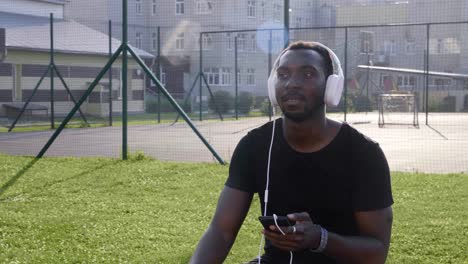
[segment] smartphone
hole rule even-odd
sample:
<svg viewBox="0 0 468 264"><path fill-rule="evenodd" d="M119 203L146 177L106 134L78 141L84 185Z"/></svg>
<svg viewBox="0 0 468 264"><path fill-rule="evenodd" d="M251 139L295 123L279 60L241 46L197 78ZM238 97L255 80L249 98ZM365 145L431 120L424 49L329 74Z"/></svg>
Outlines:
<svg viewBox="0 0 468 264"><path fill-rule="evenodd" d="M273 216L261 216L258 218L261 223L265 229L270 230L269 227L270 225L276 226L275 223ZM296 223L294 221L290 220L285 216L277 216L276 223L277 221L278 226L283 227L288 226L292 226Z"/></svg>

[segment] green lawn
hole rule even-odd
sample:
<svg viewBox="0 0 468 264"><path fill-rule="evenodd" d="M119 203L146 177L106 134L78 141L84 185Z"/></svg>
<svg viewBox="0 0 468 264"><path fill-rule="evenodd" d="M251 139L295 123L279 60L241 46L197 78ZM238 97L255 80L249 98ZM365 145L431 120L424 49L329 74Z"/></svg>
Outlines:
<svg viewBox="0 0 468 264"><path fill-rule="evenodd" d="M227 175L227 166L212 164L171 163L149 160L134 154L131 160L126 162L109 159L46 158L39 161L27 170L21 170L30 163L30 158L0 155L0 263L186 263L199 239L210 220L219 194ZM468 174L443 175L392 173L395 204L392 244L388 263L468 263ZM256 218L261 210L256 200L226 263L240 263L257 255L261 227Z"/></svg>

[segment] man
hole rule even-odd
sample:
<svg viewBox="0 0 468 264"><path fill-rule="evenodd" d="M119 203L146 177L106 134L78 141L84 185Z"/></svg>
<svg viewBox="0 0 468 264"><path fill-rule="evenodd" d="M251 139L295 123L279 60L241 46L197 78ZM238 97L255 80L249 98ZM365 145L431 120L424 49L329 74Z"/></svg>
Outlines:
<svg viewBox="0 0 468 264"><path fill-rule="evenodd" d="M207 230L203 236L192 258L190 263L222 263L227 255L249 209L254 193L259 193L262 214L287 216L295 225L289 227L273 226L262 231L266 238L265 253L260 259L255 259L250 263L290 263L291 257L294 263L385 263L391 234L393 198L391 193L389 168L383 153L378 145L347 124L326 118L324 98L328 76L333 74L333 63L328 49L318 44L296 41L283 51L274 66L274 90L278 105L285 117L253 130L240 141L232 157L228 179L220 196L215 214Z"/></svg>

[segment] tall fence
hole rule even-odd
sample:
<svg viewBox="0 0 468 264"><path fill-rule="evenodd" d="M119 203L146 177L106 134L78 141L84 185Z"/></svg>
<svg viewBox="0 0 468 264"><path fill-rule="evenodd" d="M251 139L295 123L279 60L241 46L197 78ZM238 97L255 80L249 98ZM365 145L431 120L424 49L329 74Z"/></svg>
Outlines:
<svg viewBox="0 0 468 264"><path fill-rule="evenodd" d="M364 121L371 122L380 120L380 126L396 124L419 125L419 120L426 124L442 124L447 125L451 122L445 118L437 118L440 113L452 113L456 120L457 113L468 112L468 79L466 55L468 51L464 47L462 33L468 29L468 22L437 23L394 25L380 25L337 27L290 28L289 33L290 37L289 42L301 40L306 41L316 41L326 44L337 54L341 61L346 80L344 95L339 106L328 110L334 113L341 113L343 120L351 122ZM232 102L227 103L237 115L238 111L246 113L245 109L239 108L239 90L263 99L258 101L265 102L266 80L274 60L285 44L283 29L254 30L201 32L201 39L207 39L206 46L201 49L202 63L200 62L201 71L206 77L211 88L216 91L230 91ZM262 114L269 114L265 109Z"/></svg>
<svg viewBox="0 0 468 264"><path fill-rule="evenodd" d="M194 131L198 130L201 136L223 160L229 160L238 141L251 129L271 120L271 110L267 95L267 78L275 59L286 43L299 40L318 41L332 48L340 59L345 75L345 90L339 106L327 109L329 117L350 123L379 142L388 156L393 170L466 171L468 162L462 152L468 141L465 132L468 127L468 41L468 22L395 24L380 25L300 27L307 23L291 16L289 28L284 30L284 6L272 5L273 10L263 14L258 10L247 9L249 18L273 17L272 23L259 23L254 27L240 19L238 24L226 26L196 24L177 16L166 21L143 23L138 15L129 15L130 22L125 29L119 16L111 16L109 20L48 18L29 18L20 24L13 22L0 31L0 103L0 153L37 155L66 116L85 92L110 57L121 45L122 35L126 30L129 43L162 85L195 123L195 130L184 119L136 60L129 57L127 75L122 72L123 59L119 57L86 99L45 155L52 156L93 156L122 157L122 144L128 144L129 153L140 151L161 160L212 161L218 160ZM196 6L197 16L210 11L210 6ZM11 14L0 14L2 21L19 21ZM128 142L122 142L124 124L128 124ZM291 10L315 8L291 3ZM126 102L122 82L128 80ZM138 6L132 2L128 10L138 12ZM176 5L176 13L188 10ZM124 101L129 114L124 118ZM153 6L144 12L154 12ZM160 18L150 15L154 21ZM84 13L93 11L83 8Z"/></svg>

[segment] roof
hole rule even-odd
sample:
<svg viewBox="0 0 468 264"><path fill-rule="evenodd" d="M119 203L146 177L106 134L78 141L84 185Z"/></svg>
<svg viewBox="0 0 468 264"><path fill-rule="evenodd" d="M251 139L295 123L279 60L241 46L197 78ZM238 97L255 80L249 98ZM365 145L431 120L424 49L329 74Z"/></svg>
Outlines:
<svg viewBox="0 0 468 264"><path fill-rule="evenodd" d="M38 25L42 25L49 24L49 17L37 16L18 14L3 12L0 11L0 27L5 28L20 27ZM62 21L64 20L53 19L56 21Z"/></svg>
<svg viewBox="0 0 468 264"><path fill-rule="evenodd" d="M407 68L401 68L387 67L375 66L361 65L356 66L361 69L378 70L383 71L396 72L400 72L414 74L426 74L426 71L422 70L413 69ZM468 79L468 74L450 73L445 72L429 71L428 74L434 76L448 77L456 79Z"/></svg>
<svg viewBox="0 0 468 264"><path fill-rule="evenodd" d="M43 2L56 4L60 4L64 5L66 2L66 0L32 0L34 1Z"/></svg>
<svg viewBox="0 0 468 264"><path fill-rule="evenodd" d="M37 17L13 14L9 14L2 18L5 13L0 13L0 25L6 25L6 46L7 50L27 50L41 52L49 52L50 48L50 26L47 17L44 21ZM109 37L105 34L73 21L58 20L54 20L54 50L59 53L108 56L108 47ZM155 56L140 49L132 47L138 55L144 58L152 58ZM115 52L122 42L113 38L112 43L113 52ZM15 20L5 24L1 21L7 21L13 18ZM20 18L27 17L25 22L19 22Z"/></svg>

